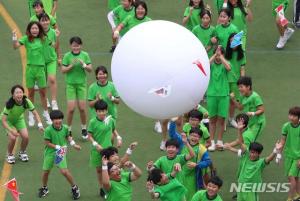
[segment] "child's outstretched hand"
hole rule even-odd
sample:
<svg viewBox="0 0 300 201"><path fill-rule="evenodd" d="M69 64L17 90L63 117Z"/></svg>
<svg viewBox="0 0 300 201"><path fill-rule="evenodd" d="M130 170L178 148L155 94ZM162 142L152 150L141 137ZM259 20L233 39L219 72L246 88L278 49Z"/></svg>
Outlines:
<svg viewBox="0 0 300 201"><path fill-rule="evenodd" d="M181 133L182 140L184 144L187 144L188 143L186 134L185 133Z"/></svg>
<svg viewBox="0 0 300 201"><path fill-rule="evenodd" d="M138 144L138 142L134 142L129 145L130 150L134 150Z"/></svg>
<svg viewBox="0 0 300 201"><path fill-rule="evenodd" d="M147 181L146 186L146 187L148 191L149 192L153 192L154 188L154 183L151 181Z"/></svg>
<svg viewBox="0 0 300 201"><path fill-rule="evenodd" d="M242 130L243 130L245 126L244 121L244 119L242 118L238 119L237 120L237 129L241 131Z"/></svg>
<svg viewBox="0 0 300 201"><path fill-rule="evenodd" d="M76 143L73 147L77 150L79 150L77 151L81 150L81 146L77 144Z"/></svg>
<svg viewBox="0 0 300 201"><path fill-rule="evenodd" d="M107 165L108 161L108 160L104 155L102 158L102 165L105 166Z"/></svg>
<svg viewBox="0 0 300 201"><path fill-rule="evenodd" d="M195 168L197 164L193 162L190 161L188 162L187 163L188 168L193 169Z"/></svg>
<svg viewBox="0 0 300 201"><path fill-rule="evenodd" d="M154 165L153 161L149 161L147 164L147 167L146 167L149 172L154 166Z"/></svg>
<svg viewBox="0 0 300 201"><path fill-rule="evenodd" d="M181 171L181 167L180 163L176 163L174 166L174 171L177 172Z"/></svg>

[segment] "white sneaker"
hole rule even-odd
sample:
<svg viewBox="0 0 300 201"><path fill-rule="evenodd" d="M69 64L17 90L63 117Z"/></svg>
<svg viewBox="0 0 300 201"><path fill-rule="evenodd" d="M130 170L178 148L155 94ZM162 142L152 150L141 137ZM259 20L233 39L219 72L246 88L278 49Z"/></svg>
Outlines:
<svg viewBox="0 0 300 201"><path fill-rule="evenodd" d="M282 37L284 37L287 42L293 34L294 33L294 29L290 28L287 28L284 33L284 36Z"/></svg>
<svg viewBox="0 0 300 201"><path fill-rule="evenodd" d="M20 151L19 154L19 159L23 162L28 162L29 158L26 152L27 151L22 151L24 152Z"/></svg>
<svg viewBox="0 0 300 201"><path fill-rule="evenodd" d="M216 146L214 141L212 141L211 144L212 145L208 147L208 151L211 151L212 152L216 150Z"/></svg>
<svg viewBox="0 0 300 201"><path fill-rule="evenodd" d="M166 149L166 145L165 147L166 141L161 141L160 145L160 149L161 151L165 151Z"/></svg>
<svg viewBox="0 0 300 201"><path fill-rule="evenodd" d="M224 150L224 146L223 141L219 140L218 139L216 146L217 150L222 151Z"/></svg>
<svg viewBox="0 0 300 201"><path fill-rule="evenodd" d="M48 112L49 111L44 111L43 114L44 119L47 124L50 125L52 124L52 122L50 118L50 116Z"/></svg>
<svg viewBox="0 0 300 201"><path fill-rule="evenodd" d="M29 127L33 127L35 125L35 121L34 116L32 112L29 112L28 119L28 123Z"/></svg>
<svg viewBox="0 0 300 201"><path fill-rule="evenodd" d="M7 163L11 164L15 164L15 156L13 155L7 155L6 162L7 160Z"/></svg>
<svg viewBox="0 0 300 201"><path fill-rule="evenodd" d="M287 41L284 37L285 36L280 36L279 40L276 46L278 49L282 49L285 45Z"/></svg>
<svg viewBox="0 0 300 201"><path fill-rule="evenodd" d="M238 126L236 121L233 119L229 120L231 119L228 119L228 123L231 127L236 128L238 127L236 126Z"/></svg>
<svg viewBox="0 0 300 201"><path fill-rule="evenodd" d="M155 132L160 133L162 133L162 129L160 121L156 121L155 124L154 128Z"/></svg>
<svg viewBox="0 0 300 201"><path fill-rule="evenodd" d="M59 110L58 105L56 100L52 100L51 104L52 108L52 110L58 110L58 108Z"/></svg>
<svg viewBox="0 0 300 201"><path fill-rule="evenodd" d="M47 100L47 108L51 108L51 107L48 97Z"/></svg>

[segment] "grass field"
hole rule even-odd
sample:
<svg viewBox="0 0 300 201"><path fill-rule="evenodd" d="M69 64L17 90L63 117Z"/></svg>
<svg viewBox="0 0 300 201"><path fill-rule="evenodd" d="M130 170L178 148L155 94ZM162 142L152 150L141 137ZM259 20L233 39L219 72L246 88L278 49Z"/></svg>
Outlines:
<svg viewBox="0 0 300 201"><path fill-rule="evenodd" d="M274 48L278 39L278 35L271 12L271 1L261 1L252 2L252 10L254 14L254 21L249 24L247 62L246 73L253 77L254 88L263 98L266 110L267 126L259 140L266 147L261 156L265 156L270 153L275 142L280 136L281 126L287 119L287 112L290 106L299 105L299 55L300 51L299 44L299 32L296 32L283 51L278 51ZM85 50L90 53L92 61L94 67L101 64L110 67L111 55L108 51L111 44L111 33L109 25L106 19L107 9L107 0L65 0L59 2L58 14L57 14L59 26L61 30L61 44L62 52L68 51L68 41L71 36L77 35L82 37ZM150 197L145 188L145 182L146 178L145 165L147 161L156 159L164 153L159 150L160 136L153 132L154 121L143 117L131 111L125 104L120 104L119 113L118 129L124 140L124 144L119 153L124 153L129 143L137 140L139 144L131 159L144 171L142 178L133 183L133 201L149 201ZM20 191L24 193L20 199L26 201L35 201L40 200L37 196L37 190L41 184L42 162L44 145L42 135L35 129L30 128L30 144L28 150L30 158L29 164L18 161L12 168L10 178L15 177L18 181ZM95 170L88 166L90 143L80 141L80 127L78 111L76 113L73 127L75 140L84 148L79 152L70 149L68 156L69 168L81 190L83 201L94 201L99 200ZM0 59L1 63L0 86L0 102L3 106L10 95L9 91L11 86L17 83L22 83L22 70L19 52L12 49L11 38L11 31L4 20L0 17ZM236 182L236 173L237 161L236 156L228 152L216 152L211 154L219 175L224 179L224 185L220 191L224 201L232 200L229 192L229 187L232 182ZM163 19L181 23L183 12L186 5L186 0L148 0L149 16L153 19ZM44 200L54 201L71 200L70 189L65 180L54 168L49 179L49 186L50 194ZM24 34L29 17L27 6L27 1L13 0L1 0L2 3ZM286 182L282 165L278 167L273 163L264 170L263 179L267 182ZM58 72L59 97L58 102L61 109L66 112L65 87L62 74ZM0 169L3 175L2 167L5 161L7 139L3 128L0 137ZM275 200L286 200L286 193L261 193L260 199L264 201ZM231 140L236 137L236 130L228 129L224 136L225 141ZM89 74L89 83L95 82L94 74ZM5 199L0 201L12 201L11 196L7 195ZM287 13L290 18L292 10L291 5ZM36 104L38 111L41 112L40 104ZM213 6L212 0L206 2ZM215 22L217 16L213 15Z"/></svg>

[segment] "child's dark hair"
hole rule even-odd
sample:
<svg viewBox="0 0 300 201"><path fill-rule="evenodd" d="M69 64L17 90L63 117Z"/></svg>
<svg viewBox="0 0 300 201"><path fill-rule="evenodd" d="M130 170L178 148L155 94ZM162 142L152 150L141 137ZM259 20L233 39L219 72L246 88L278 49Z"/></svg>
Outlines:
<svg viewBox="0 0 300 201"><path fill-rule="evenodd" d="M32 8L34 8L38 6L41 6L39 7L44 8L43 2L39 0L37 0L32 4Z"/></svg>
<svg viewBox="0 0 300 201"><path fill-rule="evenodd" d="M103 100L98 100L98 102L97 100L94 106L94 107L96 111L99 110L107 110L108 106L106 102Z"/></svg>
<svg viewBox="0 0 300 201"><path fill-rule="evenodd" d="M64 115L62 111L58 110L52 110L50 113L50 119L52 120L59 119L63 119L64 117Z"/></svg>
<svg viewBox="0 0 300 201"><path fill-rule="evenodd" d="M222 8L219 12L219 16L223 11L228 17L229 18L233 17L232 16L232 15L231 11L227 8Z"/></svg>
<svg viewBox="0 0 300 201"><path fill-rule="evenodd" d="M188 117L191 118L195 118L199 120L200 122L203 118L203 114L199 111L195 109L191 110L188 114Z"/></svg>
<svg viewBox="0 0 300 201"><path fill-rule="evenodd" d="M208 183L211 183L219 187L220 189L222 187L223 183L222 179L217 176L212 176L208 181Z"/></svg>
<svg viewBox="0 0 300 201"><path fill-rule="evenodd" d="M205 8L203 0L200 0L199 7L201 10L204 10ZM194 5L193 0L190 0L189 5L189 6L193 7Z"/></svg>
<svg viewBox="0 0 300 201"><path fill-rule="evenodd" d="M14 99L13 100L13 95L16 89L21 89L23 93L25 92L23 87L22 86L17 84L18 85L14 85L11 89L11 95L12 95L6 103L6 108L9 109L13 108L13 107L16 103ZM27 98L24 94L22 100L22 105L24 109L27 109L29 107L27 102L26 99Z"/></svg>
<svg viewBox="0 0 300 201"><path fill-rule="evenodd" d="M147 4L143 1L137 1L137 3L136 1L134 5L135 7L135 17L137 18L136 12L137 8L137 7L142 6L145 10L145 15L143 16L147 16L147 13L148 9L147 8Z"/></svg>
<svg viewBox="0 0 300 201"><path fill-rule="evenodd" d="M118 149L112 146L108 147L102 150L100 153L102 157L105 156L108 160L112 155L117 154L118 154Z"/></svg>
<svg viewBox="0 0 300 201"><path fill-rule="evenodd" d="M259 155L263 150L263 145L257 142L252 142L251 144L250 142L249 150L252 151L258 152Z"/></svg>
<svg viewBox="0 0 300 201"><path fill-rule="evenodd" d="M243 113L239 114L236 116L236 121L240 120L238 119L243 119L244 124L244 128L246 128L248 125L249 120L249 116L247 114Z"/></svg>
<svg viewBox="0 0 300 201"><path fill-rule="evenodd" d="M38 19L39 21L43 20L47 19L45 20L50 20L50 18L48 14L44 12L45 13L42 13L38 15Z"/></svg>
<svg viewBox="0 0 300 201"><path fill-rule="evenodd" d="M291 115L298 116L296 117L300 118L300 107L296 106L293 107L289 109L289 114Z"/></svg>
<svg viewBox="0 0 300 201"><path fill-rule="evenodd" d="M107 165L108 169L108 173L109 173L111 169L115 164L111 162L108 162Z"/></svg>
<svg viewBox="0 0 300 201"><path fill-rule="evenodd" d="M80 37L76 36L74 36L70 38L69 43L70 45L75 42L76 43L80 45L82 45L82 41Z"/></svg>
<svg viewBox="0 0 300 201"><path fill-rule="evenodd" d="M202 9L202 11L200 13L200 18L203 18L204 15L208 15L210 18L211 20L211 12L207 9Z"/></svg>
<svg viewBox="0 0 300 201"><path fill-rule="evenodd" d="M228 38L227 44L226 48L225 57L227 60L231 60L232 59L233 51L235 51L237 52L237 59L238 61L244 58L244 50L242 49L242 45L238 45L235 50L234 49L230 47L231 43L231 39L236 35L236 33L232 33Z"/></svg>
<svg viewBox="0 0 300 201"><path fill-rule="evenodd" d="M30 31L32 26L35 25L37 25L39 29L39 33L37 37L38 38L42 39L43 41L44 39L46 34L45 34L43 29L39 22L31 21L33 22L29 22L28 26L27 24L26 33L27 37L28 35L28 40L31 42L33 42L34 38L35 38L31 33Z"/></svg>
<svg viewBox="0 0 300 201"><path fill-rule="evenodd" d="M177 140L175 139L170 139L166 141L166 146L165 144L166 147L171 146L175 146L178 150L180 146Z"/></svg>
<svg viewBox="0 0 300 201"><path fill-rule="evenodd" d="M241 0L237 0L237 6L241 11L244 16L248 15L246 11L245 10L245 9ZM229 0L228 2L228 8L230 11L232 16L231 17L233 20L234 18L234 7L230 2Z"/></svg>
<svg viewBox="0 0 300 201"><path fill-rule="evenodd" d="M218 48L220 47L221 54L224 55L225 51L224 47L220 46L216 46L214 49L213 53L215 54Z"/></svg>
<svg viewBox="0 0 300 201"><path fill-rule="evenodd" d="M192 127L189 133L192 134L190 133L195 133L199 135L200 139L201 138L203 134L202 130L198 127Z"/></svg>
<svg viewBox="0 0 300 201"><path fill-rule="evenodd" d="M164 173L161 169L157 168L155 168L151 170L148 176L147 181L151 181L155 184L157 185L160 181L162 177L161 173L162 174Z"/></svg>
<svg viewBox="0 0 300 201"><path fill-rule="evenodd" d="M237 85L244 85L248 87L249 86L252 91L252 81L251 77L247 76L241 76L237 82Z"/></svg>
<svg viewBox="0 0 300 201"><path fill-rule="evenodd" d="M104 66L98 66L95 71L96 78L97 76L99 72L99 71L103 72L103 73L108 75L108 72L106 67Z"/></svg>

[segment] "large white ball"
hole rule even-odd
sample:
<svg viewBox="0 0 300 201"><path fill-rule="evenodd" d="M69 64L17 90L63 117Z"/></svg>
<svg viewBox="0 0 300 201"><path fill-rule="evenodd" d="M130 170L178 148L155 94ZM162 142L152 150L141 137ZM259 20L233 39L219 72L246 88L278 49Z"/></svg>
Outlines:
<svg viewBox="0 0 300 201"><path fill-rule="evenodd" d="M190 110L198 104L203 97L208 85L210 74L210 69L209 60L205 49L199 40L188 30L182 26L172 22L157 20L143 23L133 28L123 37L115 50L112 59L112 79L123 101L133 110L145 116L157 119L165 119L180 115Z"/></svg>

